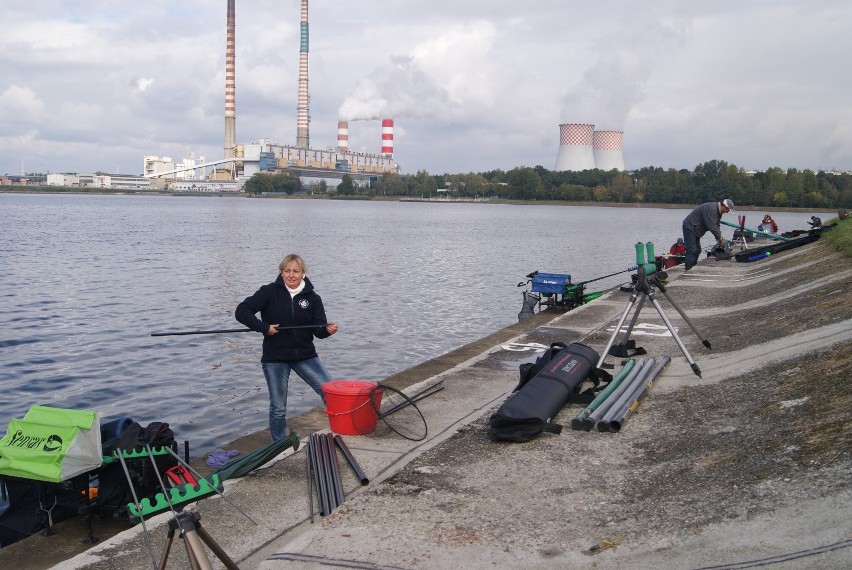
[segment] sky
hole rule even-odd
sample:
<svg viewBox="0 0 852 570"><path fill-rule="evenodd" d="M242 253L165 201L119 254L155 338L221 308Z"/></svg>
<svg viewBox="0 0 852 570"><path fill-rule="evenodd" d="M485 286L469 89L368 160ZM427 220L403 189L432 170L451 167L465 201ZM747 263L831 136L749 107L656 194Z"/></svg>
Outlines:
<svg viewBox="0 0 852 570"><path fill-rule="evenodd" d="M338 119L350 120L349 150L378 153L381 145L381 118L394 118L394 157L402 173L465 173L539 166L554 169L559 147L559 123L590 123L598 130L622 130L624 165L629 170L649 166L691 170L708 160L721 160L752 171L771 167L852 171L852 78L846 61L852 52L852 4L846 0L597 0L515 0L309 0L310 143L314 149L336 146ZM0 173L101 171L140 174L145 155L215 159L223 157L226 18L226 0L139 1L121 0L2 0L3 32L0 36ZM236 0L236 142L295 145L299 52L300 0Z"/></svg>

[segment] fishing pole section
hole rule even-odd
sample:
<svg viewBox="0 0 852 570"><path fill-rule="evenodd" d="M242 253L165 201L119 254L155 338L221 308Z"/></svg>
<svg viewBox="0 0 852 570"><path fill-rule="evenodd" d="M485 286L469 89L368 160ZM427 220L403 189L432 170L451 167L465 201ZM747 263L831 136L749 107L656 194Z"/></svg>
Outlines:
<svg viewBox="0 0 852 570"><path fill-rule="evenodd" d="M160 332L150 333L152 337L174 336L197 335L220 334L224 334L248 332L257 332L247 328L241 328L239 329L229 329L207 330L186 331L164 332ZM319 323L321 324L303 325L280 327L277 328L278 331L284 330L305 329L317 329L327 326L327 323Z"/></svg>

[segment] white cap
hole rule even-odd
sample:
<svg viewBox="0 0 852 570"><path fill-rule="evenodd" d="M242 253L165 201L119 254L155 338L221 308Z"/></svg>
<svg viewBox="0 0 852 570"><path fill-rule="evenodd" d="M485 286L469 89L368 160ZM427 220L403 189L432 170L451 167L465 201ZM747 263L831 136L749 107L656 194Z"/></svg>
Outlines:
<svg viewBox="0 0 852 570"><path fill-rule="evenodd" d="M732 200L730 199L724 199L722 202L723 205L727 207L730 211L734 211L734 204Z"/></svg>

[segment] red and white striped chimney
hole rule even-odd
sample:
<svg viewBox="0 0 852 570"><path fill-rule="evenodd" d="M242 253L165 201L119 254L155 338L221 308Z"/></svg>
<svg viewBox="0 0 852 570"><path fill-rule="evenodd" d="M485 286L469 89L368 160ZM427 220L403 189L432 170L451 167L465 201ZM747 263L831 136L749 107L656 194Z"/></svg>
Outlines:
<svg viewBox="0 0 852 570"><path fill-rule="evenodd" d="M337 140L337 147L339 151L344 152L349 152L349 130L347 121L338 121Z"/></svg>
<svg viewBox="0 0 852 570"><path fill-rule="evenodd" d="M393 155L394 123L392 119L384 119L382 122L382 139L381 154L388 157L392 157Z"/></svg>
<svg viewBox="0 0 852 570"><path fill-rule="evenodd" d="M560 145L555 167L555 171L575 171L590 170L595 168L595 161L592 147L594 124L582 124L570 123L559 125L560 131Z"/></svg>
<svg viewBox="0 0 852 570"><path fill-rule="evenodd" d="M226 55L225 64L225 122L224 145L224 158L230 158L235 156L236 143L235 128L235 0L228 0L227 11Z"/></svg>
<svg viewBox="0 0 852 570"><path fill-rule="evenodd" d="M623 131L607 130L593 131L593 151L596 168L606 171L614 169L621 171L625 170L622 147L623 137Z"/></svg>

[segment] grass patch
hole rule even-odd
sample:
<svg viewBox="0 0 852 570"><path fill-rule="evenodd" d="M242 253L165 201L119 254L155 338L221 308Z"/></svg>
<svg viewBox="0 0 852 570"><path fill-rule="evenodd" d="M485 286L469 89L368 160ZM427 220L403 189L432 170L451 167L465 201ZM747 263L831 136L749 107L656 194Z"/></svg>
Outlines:
<svg viewBox="0 0 852 570"><path fill-rule="evenodd" d="M848 258L852 259L852 218L847 218L841 222L838 217L831 220L825 225L835 225L832 229L823 233L820 240L827 243L837 250L841 252Z"/></svg>

